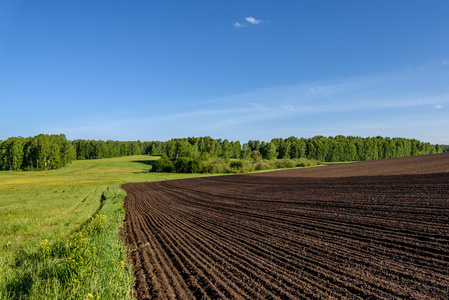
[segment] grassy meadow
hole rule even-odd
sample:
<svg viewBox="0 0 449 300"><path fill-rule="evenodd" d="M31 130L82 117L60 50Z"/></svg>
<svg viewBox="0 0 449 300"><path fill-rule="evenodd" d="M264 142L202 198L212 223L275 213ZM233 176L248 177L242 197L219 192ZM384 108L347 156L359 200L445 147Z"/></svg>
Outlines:
<svg viewBox="0 0 449 300"><path fill-rule="evenodd" d="M123 200L125 193L119 188L122 183L161 180L205 176L198 174L149 173L150 164L156 157L142 155L96 160L75 161L63 169L47 171L17 172L0 171L0 299L124 299L131 298L130 292L134 278L130 266L126 264L126 252L120 240L118 233L124 217Z"/></svg>

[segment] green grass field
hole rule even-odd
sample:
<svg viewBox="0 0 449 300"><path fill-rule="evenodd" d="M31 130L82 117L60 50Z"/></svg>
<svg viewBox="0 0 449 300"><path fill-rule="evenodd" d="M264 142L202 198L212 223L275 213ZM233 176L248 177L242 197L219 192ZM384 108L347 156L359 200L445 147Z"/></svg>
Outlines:
<svg viewBox="0 0 449 300"><path fill-rule="evenodd" d="M130 156L126 157L85 161L75 161L64 169L48 171L18 172L0 171L0 299L127 299L133 280L131 269L126 263L126 252L117 233L124 217L123 200L125 194L120 188L121 183L151 181L205 176L200 174L177 174L149 173L150 163L157 157L145 156Z"/></svg>

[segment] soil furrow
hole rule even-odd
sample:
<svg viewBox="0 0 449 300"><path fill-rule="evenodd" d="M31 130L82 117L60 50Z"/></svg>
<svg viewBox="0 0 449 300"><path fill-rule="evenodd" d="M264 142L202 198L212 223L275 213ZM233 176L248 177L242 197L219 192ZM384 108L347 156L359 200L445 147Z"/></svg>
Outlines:
<svg viewBox="0 0 449 300"><path fill-rule="evenodd" d="M317 168L288 170L244 175L222 176L160 182L123 184L127 195L125 199L126 216L122 232L128 245L136 276L135 288L138 299L256 299L326 299L330 298L361 299L446 299L449 289L449 154L335 165Z"/></svg>

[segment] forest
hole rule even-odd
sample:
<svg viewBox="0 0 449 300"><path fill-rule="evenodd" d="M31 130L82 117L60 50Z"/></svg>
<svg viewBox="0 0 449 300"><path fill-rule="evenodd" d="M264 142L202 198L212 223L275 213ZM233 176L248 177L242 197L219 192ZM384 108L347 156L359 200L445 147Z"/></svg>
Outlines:
<svg viewBox="0 0 449 300"><path fill-rule="evenodd" d="M273 139L269 142L252 140L242 144L238 141L233 141L203 137L178 138L163 142L159 141L144 142L138 141L86 140L80 139L69 141L64 134L56 135L41 134L33 137L12 137L0 142L0 170L45 170L61 168L74 160L97 159L143 154L156 155L162 155L161 162L168 164L172 163L175 168L170 167L164 171L177 172L198 172L196 164L202 167L200 162L221 160L229 164L234 160L259 160L270 161L282 159L287 160L303 159L330 162L360 161L438 153L449 151L449 146L445 145L441 146L419 141L415 139L380 137L368 137L338 136L332 137L316 136L312 138L300 138L294 137ZM152 171L162 171L162 169L155 165ZM234 166L242 163L233 161Z"/></svg>
<svg viewBox="0 0 449 300"><path fill-rule="evenodd" d="M21 137L11 137L4 141L0 141L0 170L46 170L62 168L74 160L95 159L116 157L141 154L142 152L142 143L135 141L131 142L115 141L77 140L71 141L67 140L65 134L55 135L38 134L37 136L25 138Z"/></svg>

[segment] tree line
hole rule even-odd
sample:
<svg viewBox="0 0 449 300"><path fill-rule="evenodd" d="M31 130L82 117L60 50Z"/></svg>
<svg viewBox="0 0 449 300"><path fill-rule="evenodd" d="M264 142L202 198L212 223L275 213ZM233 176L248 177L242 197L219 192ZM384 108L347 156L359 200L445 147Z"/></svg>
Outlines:
<svg viewBox="0 0 449 300"><path fill-rule="evenodd" d="M162 155L171 162L175 162L182 158L184 162L188 163L194 160L204 160L219 158L227 162L231 159L239 159L246 160L257 157L265 160L286 159L305 159L329 162L359 161L437 153L449 151L449 146L434 145L413 139L381 137L370 137L366 138L340 135L333 137L316 136L312 138L304 138L290 137L285 139L276 138L268 142L256 140L251 140L243 144L238 141L230 141L226 139L216 139L209 137L194 137L174 139L165 142L157 141L146 142L136 141L117 141L87 140L79 139L69 142L64 135L49 135L41 134L34 137L12 137L4 141L0 141L0 170L39 169L57 169L65 166L73 160L95 159L116 157L143 154L155 154Z"/></svg>
<svg viewBox="0 0 449 300"><path fill-rule="evenodd" d="M44 170L57 169L65 166L73 160L78 160L107 158L141 154L145 153L148 143L143 143L139 141L124 142L120 141L84 140L79 139L72 141L67 140L65 134L55 135L51 135L41 134L36 136L27 138L19 137L11 137L4 141L0 141L0 170Z"/></svg>
<svg viewBox="0 0 449 300"><path fill-rule="evenodd" d="M57 169L65 166L75 158L75 152L72 143L66 139L65 135L49 135L41 134L36 136L27 138L19 137L11 137L4 141L0 141L0 170L17 170L21 169L28 170L36 169L41 170Z"/></svg>
<svg viewBox="0 0 449 300"><path fill-rule="evenodd" d="M366 138L340 135L333 137L316 136L312 138L304 138L290 137L285 139L279 138L273 139L269 142L255 140L251 140L242 145L239 141L236 142L208 137L175 139L165 142L149 142L145 153L152 154L164 154L173 161L181 156L195 157L201 154L213 157L244 159L250 158L253 151L258 151L264 160L302 158L313 159L326 162L360 161L438 153L443 152L443 148L438 145L434 145L414 139L381 137L370 137Z"/></svg>
<svg viewBox="0 0 449 300"><path fill-rule="evenodd" d="M324 162L334 162L357 161L371 160L400 157L413 156L425 154L441 153L442 150L440 146L419 141L415 139L398 138L380 137L382 136L365 138L350 136L339 136L332 137L316 136L312 138L302 138L290 137L286 139L277 138L268 143L256 141L249 141L249 145L251 149L260 151L263 157L267 159L280 158L300 158L315 159Z"/></svg>
<svg viewBox="0 0 449 300"><path fill-rule="evenodd" d="M133 155L147 154L146 150L148 142L144 143L137 141L114 141L110 140L106 141L100 140L88 140L78 139L73 141L72 141L75 151L75 156L77 160L81 160L96 159L118 157Z"/></svg>

